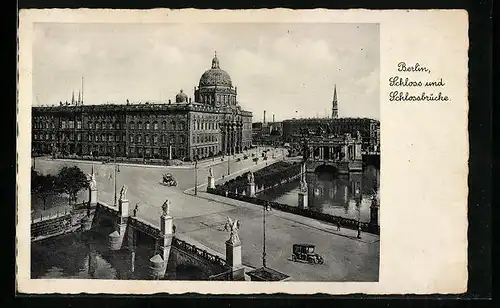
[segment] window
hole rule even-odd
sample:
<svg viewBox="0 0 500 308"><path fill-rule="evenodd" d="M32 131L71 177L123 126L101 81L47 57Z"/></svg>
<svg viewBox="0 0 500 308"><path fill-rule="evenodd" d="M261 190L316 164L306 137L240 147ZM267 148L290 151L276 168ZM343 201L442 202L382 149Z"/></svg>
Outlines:
<svg viewBox="0 0 500 308"><path fill-rule="evenodd" d="M200 122L197 122L197 130L201 129L200 128Z"/></svg>
<svg viewBox="0 0 500 308"><path fill-rule="evenodd" d="M94 128L91 126L93 125L92 122L88 122L88 128L90 129Z"/></svg>
<svg viewBox="0 0 500 308"><path fill-rule="evenodd" d="M148 144L150 143L149 135L145 135L145 143Z"/></svg>
<svg viewBox="0 0 500 308"><path fill-rule="evenodd" d="M137 135L137 142L140 143L142 142L142 136L141 135Z"/></svg>
<svg viewBox="0 0 500 308"><path fill-rule="evenodd" d="M158 142L158 136L156 135L154 135L153 139L153 143L156 145Z"/></svg>
<svg viewBox="0 0 500 308"><path fill-rule="evenodd" d="M82 122L81 121L77 121L77 129L81 129L82 127Z"/></svg>
<svg viewBox="0 0 500 308"><path fill-rule="evenodd" d="M70 129L74 129L74 121L69 121L69 127Z"/></svg>
<svg viewBox="0 0 500 308"><path fill-rule="evenodd" d="M114 123L110 122L109 125L109 129L113 129L114 127Z"/></svg>
<svg viewBox="0 0 500 308"><path fill-rule="evenodd" d="M171 129L174 130L176 129L176 125L175 121L172 121L171 125Z"/></svg>
<svg viewBox="0 0 500 308"><path fill-rule="evenodd" d="M166 142L166 135L162 135L161 140L161 141L164 145Z"/></svg>
<svg viewBox="0 0 500 308"><path fill-rule="evenodd" d="M142 122L138 122L138 129L141 130L143 129Z"/></svg>
<svg viewBox="0 0 500 308"><path fill-rule="evenodd" d="M95 124L95 128L98 129L100 129L100 123L96 122Z"/></svg>
<svg viewBox="0 0 500 308"><path fill-rule="evenodd" d="M165 130L167 129L167 125L166 121L163 121L162 124L162 129Z"/></svg>
<svg viewBox="0 0 500 308"><path fill-rule="evenodd" d="M61 124L62 125L62 129L66 129L66 121L63 120Z"/></svg>
<svg viewBox="0 0 500 308"><path fill-rule="evenodd" d="M115 135L115 141L120 141L120 136L119 135Z"/></svg>
<svg viewBox="0 0 500 308"><path fill-rule="evenodd" d="M146 122L146 130L149 130L150 128L150 123L148 122Z"/></svg>
<svg viewBox="0 0 500 308"><path fill-rule="evenodd" d="M106 136L107 135L103 134L101 139L102 141L106 141Z"/></svg>
<svg viewBox="0 0 500 308"><path fill-rule="evenodd" d="M92 135L88 135L88 140L91 141L92 141L93 137L92 139Z"/></svg>
<svg viewBox="0 0 500 308"><path fill-rule="evenodd" d="M135 129L135 125L133 121L131 122L130 122L129 126L131 130L134 130Z"/></svg>
<svg viewBox="0 0 500 308"><path fill-rule="evenodd" d="M132 135L130 135L130 142L133 143L134 141L134 136Z"/></svg>
<svg viewBox="0 0 500 308"><path fill-rule="evenodd" d="M81 141L81 135L79 132L77 135L77 141Z"/></svg>
<svg viewBox="0 0 500 308"><path fill-rule="evenodd" d="M56 140L56 135L54 134L52 134L52 140Z"/></svg>
<svg viewBox="0 0 500 308"><path fill-rule="evenodd" d="M185 140L185 136L180 136L180 143L183 144L184 144Z"/></svg>
<svg viewBox="0 0 500 308"><path fill-rule="evenodd" d="M153 128L154 130L158 130L158 123L156 122L153 123Z"/></svg>
<svg viewBox="0 0 500 308"><path fill-rule="evenodd" d="M73 141L74 140L74 136L72 132L70 135L70 140ZM48 140L48 133L46 136L46 140Z"/></svg>
<svg viewBox="0 0 500 308"><path fill-rule="evenodd" d="M55 123L53 121L52 123L52 127L54 130L55 126Z"/></svg>
<svg viewBox="0 0 500 308"><path fill-rule="evenodd" d="M108 137L108 141L113 141L113 135L109 134Z"/></svg>
<svg viewBox="0 0 500 308"><path fill-rule="evenodd" d="M198 135L196 139L198 144L199 142L200 144L200 136Z"/></svg>

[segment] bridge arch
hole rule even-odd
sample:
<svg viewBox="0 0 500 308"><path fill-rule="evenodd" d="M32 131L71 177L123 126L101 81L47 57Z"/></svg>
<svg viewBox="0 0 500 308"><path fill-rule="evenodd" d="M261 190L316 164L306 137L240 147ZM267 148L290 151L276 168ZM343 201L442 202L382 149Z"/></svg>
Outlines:
<svg viewBox="0 0 500 308"><path fill-rule="evenodd" d="M337 167L332 165L324 164L318 166L314 169L314 173L319 176L322 177L324 176L336 178L339 173L339 171Z"/></svg>

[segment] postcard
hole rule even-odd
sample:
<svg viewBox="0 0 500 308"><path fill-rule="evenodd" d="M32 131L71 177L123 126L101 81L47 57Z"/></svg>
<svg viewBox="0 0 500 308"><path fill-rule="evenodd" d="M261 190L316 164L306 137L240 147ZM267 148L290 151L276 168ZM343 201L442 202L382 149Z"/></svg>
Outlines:
<svg viewBox="0 0 500 308"><path fill-rule="evenodd" d="M157 293L246 294L275 293L302 294L457 294L467 291L468 101L468 13L458 10L401 11L351 10L167 10L20 10L19 36L17 214L17 291L25 294L68 293L153 294Z"/></svg>

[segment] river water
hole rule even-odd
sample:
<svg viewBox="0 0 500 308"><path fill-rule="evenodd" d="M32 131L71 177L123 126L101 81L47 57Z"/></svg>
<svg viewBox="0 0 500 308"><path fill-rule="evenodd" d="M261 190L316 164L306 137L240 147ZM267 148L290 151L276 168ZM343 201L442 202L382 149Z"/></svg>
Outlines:
<svg viewBox="0 0 500 308"><path fill-rule="evenodd" d="M152 254L150 245L138 245L133 253L126 249L112 252L108 249L106 237L93 232L77 232L59 236L31 243L31 279L52 279L56 278L73 279L107 279L130 280L151 280L149 273L149 260ZM207 278L199 268L191 266L169 266L163 280L206 280Z"/></svg>
<svg viewBox="0 0 500 308"><path fill-rule="evenodd" d="M308 184L308 205L311 210L333 215L362 221L363 222L369 222L370 218L370 213L371 197L374 192L379 192L379 172L373 167L370 166L362 172L358 173L351 173L348 175L333 175L309 173L305 176ZM257 195L258 198L294 206L298 206L298 194L300 187L299 179L287 184L265 191Z"/></svg>

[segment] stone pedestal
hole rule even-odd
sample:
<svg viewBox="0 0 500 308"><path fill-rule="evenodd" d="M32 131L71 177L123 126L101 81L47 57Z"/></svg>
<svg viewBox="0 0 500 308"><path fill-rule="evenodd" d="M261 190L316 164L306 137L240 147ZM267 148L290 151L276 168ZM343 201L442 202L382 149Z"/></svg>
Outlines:
<svg viewBox="0 0 500 308"><path fill-rule="evenodd" d="M165 262L165 267L168 262L169 257L170 253L173 236L173 218L168 215L162 215L160 218L160 226L162 238L159 241L159 254Z"/></svg>
<svg viewBox="0 0 500 308"><path fill-rule="evenodd" d="M298 208L301 209L308 209L308 193L302 191L298 193Z"/></svg>
<svg viewBox="0 0 500 308"><path fill-rule="evenodd" d="M150 258L149 263L149 274L151 279L156 280L163 279L165 274L166 268L166 262L164 262L163 258L158 254L157 254Z"/></svg>
<svg viewBox="0 0 500 308"><path fill-rule="evenodd" d="M120 218L124 218L129 217L129 201L125 199L120 199L118 200L119 204L119 212Z"/></svg>
<svg viewBox="0 0 500 308"><path fill-rule="evenodd" d="M89 206L92 207L96 207L97 203L97 188L89 188Z"/></svg>
<svg viewBox="0 0 500 308"><path fill-rule="evenodd" d="M87 231L91 229L92 223L92 221L90 217L86 215L86 216L83 217L81 221L81 228L83 231Z"/></svg>
<svg viewBox="0 0 500 308"><path fill-rule="evenodd" d="M120 250L121 246L121 244L120 235L118 231L115 231L108 235L108 246L111 251L115 251Z"/></svg>
<svg viewBox="0 0 500 308"><path fill-rule="evenodd" d="M211 176L208 176L208 185L207 187L211 189L215 189L215 178Z"/></svg>
<svg viewBox="0 0 500 308"><path fill-rule="evenodd" d="M255 197L255 192L256 194L255 187L255 183L251 183L249 184L248 185L248 195L251 197Z"/></svg>
<svg viewBox="0 0 500 308"><path fill-rule="evenodd" d="M225 242L226 246L226 262L231 266L232 270L232 274L233 280L245 280L244 273L244 268L242 264L242 250L241 241L236 241L228 240Z"/></svg>

